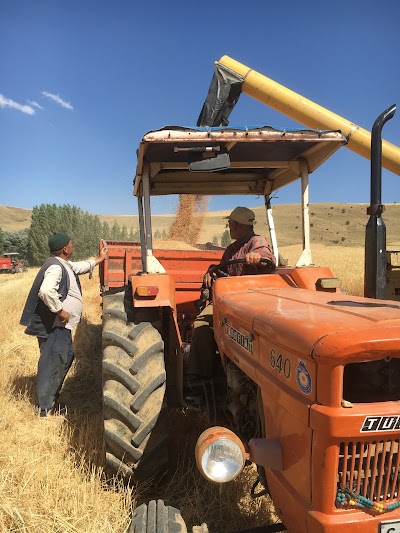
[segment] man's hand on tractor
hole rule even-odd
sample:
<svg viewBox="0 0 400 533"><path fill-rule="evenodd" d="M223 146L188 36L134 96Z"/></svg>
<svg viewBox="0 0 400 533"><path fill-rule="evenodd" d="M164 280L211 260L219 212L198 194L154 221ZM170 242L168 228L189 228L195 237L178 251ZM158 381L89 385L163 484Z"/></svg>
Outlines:
<svg viewBox="0 0 400 533"><path fill-rule="evenodd" d="M98 258L96 260L96 265L104 261L105 259L108 255L108 248L105 247L100 250Z"/></svg>
<svg viewBox="0 0 400 533"><path fill-rule="evenodd" d="M246 254L245 259L247 264L259 264L262 257L259 253L255 252L251 252Z"/></svg>
<svg viewBox="0 0 400 533"><path fill-rule="evenodd" d="M212 284L212 279L209 273L207 272L204 276L203 280L203 284L204 284L206 288L210 289Z"/></svg>

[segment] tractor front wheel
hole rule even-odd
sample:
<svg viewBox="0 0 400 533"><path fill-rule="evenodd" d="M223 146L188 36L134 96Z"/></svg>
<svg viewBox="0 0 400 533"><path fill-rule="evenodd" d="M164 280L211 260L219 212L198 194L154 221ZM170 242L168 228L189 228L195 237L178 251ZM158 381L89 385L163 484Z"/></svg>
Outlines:
<svg viewBox="0 0 400 533"><path fill-rule="evenodd" d="M167 505L161 500L152 500L147 504L143 504L136 508L133 514L132 521L129 529L129 533L187 533L188 530L179 510L171 506ZM200 526L194 526L191 533L208 533L208 528L205 523Z"/></svg>
<svg viewBox="0 0 400 533"><path fill-rule="evenodd" d="M179 510L170 506L166 506L162 500L152 500L147 504L143 504L134 510L132 521L129 529L129 533L187 533L187 528Z"/></svg>
<svg viewBox="0 0 400 533"><path fill-rule="evenodd" d="M107 468L111 473L120 474L133 481L148 479L167 467L168 460L167 434L166 377L164 358L164 344L161 336L156 327L158 318L152 310L133 310L131 297L128 289L126 293L106 294L103 299L103 386L104 432Z"/></svg>

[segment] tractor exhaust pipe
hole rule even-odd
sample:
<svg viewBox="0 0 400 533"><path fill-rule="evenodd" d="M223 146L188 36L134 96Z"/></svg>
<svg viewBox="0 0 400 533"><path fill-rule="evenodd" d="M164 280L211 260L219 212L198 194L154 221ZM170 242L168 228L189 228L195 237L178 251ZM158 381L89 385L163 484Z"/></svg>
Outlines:
<svg viewBox="0 0 400 533"><path fill-rule="evenodd" d="M367 213L370 217L366 227L365 246L365 266L364 289L364 296L371 298L381 299L385 298L386 279L387 273L386 250L386 228L382 216L384 210L384 206L381 202L382 178L382 141L381 134L384 124L394 116L396 109L396 105L393 105L381 113L374 123L371 134L371 182L370 205L367 210Z"/></svg>

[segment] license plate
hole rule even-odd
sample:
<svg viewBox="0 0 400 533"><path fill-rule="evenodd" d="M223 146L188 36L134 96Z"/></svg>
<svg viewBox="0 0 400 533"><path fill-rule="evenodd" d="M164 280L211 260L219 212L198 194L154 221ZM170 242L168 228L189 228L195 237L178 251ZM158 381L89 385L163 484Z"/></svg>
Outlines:
<svg viewBox="0 0 400 533"><path fill-rule="evenodd" d="M400 533L400 520L396 520L392 521L388 521L380 522L379 525L379 529L378 533Z"/></svg>

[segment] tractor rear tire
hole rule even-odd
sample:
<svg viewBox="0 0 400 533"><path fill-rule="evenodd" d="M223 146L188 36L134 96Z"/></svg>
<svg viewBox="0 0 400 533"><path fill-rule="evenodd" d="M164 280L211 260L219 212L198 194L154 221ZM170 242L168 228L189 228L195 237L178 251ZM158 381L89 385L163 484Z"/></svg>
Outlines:
<svg viewBox="0 0 400 533"><path fill-rule="evenodd" d="M187 533L187 528L179 510L170 506L166 506L162 500L152 500L147 504L143 504L134 510L132 521L129 529L129 533Z"/></svg>
<svg viewBox="0 0 400 533"><path fill-rule="evenodd" d="M165 469L168 463L166 385L166 375L164 357L164 344L157 327L158 313L151 309L133 309L130 289L124 292L103 295L103 361L102 365L103 381L104 434L107 472L123 476L126 480L135 482L152 478L156 473Z"/></svg>

